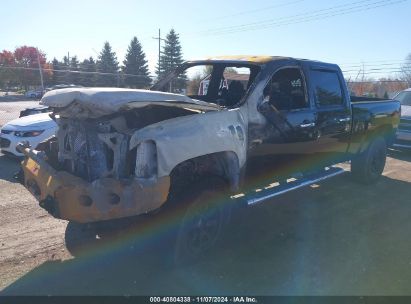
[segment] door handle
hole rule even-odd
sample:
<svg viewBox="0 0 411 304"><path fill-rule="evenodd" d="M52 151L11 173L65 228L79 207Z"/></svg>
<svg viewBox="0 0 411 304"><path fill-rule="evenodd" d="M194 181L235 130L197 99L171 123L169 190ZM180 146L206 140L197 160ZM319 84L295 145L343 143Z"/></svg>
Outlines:
<svg viewBox="0 0 411 304"><path fill-rule="evenodd" d="M300 124L300 127L303 128L315 127L316 124L313 122L311 123L306 123Z"/></svg>
<svg viewBox="0 0 411 304"><path fill-rule="evenodd" d="M347 118L341 118L340 117L339 122L347 122L351 121L351 118L349 117L345 117Z"/></svg>

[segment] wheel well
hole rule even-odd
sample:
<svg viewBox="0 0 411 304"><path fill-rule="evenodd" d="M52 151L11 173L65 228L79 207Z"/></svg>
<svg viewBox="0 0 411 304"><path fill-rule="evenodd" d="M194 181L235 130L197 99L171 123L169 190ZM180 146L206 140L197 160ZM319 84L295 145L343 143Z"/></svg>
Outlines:
<svg viewBox="0 0 411 304"><path fill-rule="evenodd" d="M392 145L394 141L395 137L395 130L392 126L387 124L388 125L382 125L371 131L370 131L365 139L363 146L362 144L361 152L365 151L373 140L378 137L382 137L385 139L387 146L388 147Z"/></svg>
<svg viewBox="0 0 411 304"><path fill-rule="evenodd" d="M389 147L390 146L394 143L395 139L395 134L396 130L391 126L393 125L385 125L381 127L382 135L385 138L387 146Z"/></svg>
<svg viewBox="0 0 411 304"><path fill-rule="evenodd" d="M179 164L172 170L170 175L171 179L170 194L172 196L176 195L185 190L191 185L196 183L203 179L209 178L213 176L217 176L223 178L233 191L238 189L240 178L240 169L237 155L233 152L229 151L225 151L201 156L187 160Z"/></svg>

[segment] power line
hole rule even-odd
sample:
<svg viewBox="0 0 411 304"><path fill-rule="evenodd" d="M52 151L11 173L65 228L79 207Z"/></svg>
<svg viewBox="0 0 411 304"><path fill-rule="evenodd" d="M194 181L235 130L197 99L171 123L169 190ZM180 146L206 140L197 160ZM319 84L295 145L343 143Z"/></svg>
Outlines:
<svg viewBox="0 0 411 304"><path fill-rule="evenodd" d="M154 78L153 76L137 75L133 74L129 74L120 72L116 73L102 72L87 72L83 71L65 70L61 70L46 68L42 68L43 71L51 71L59 73L65 73L84 74L105 75L113 75L117 76L119 74L123 75L121 76L136 77L145 78L149 77L150 78ZM21 67L9 66L0 66L0 69L30 70L37 71L40 69L38 68Z"/></svg>
<svg viewBox="0 0 411 304"><path fill-rule="evenodd" d="M378 63L376 64L383 63L397 63L406 62L406 60L402 59L401 60L397 59L391 60L385 59L383 60L377 60L369 61L359 60L355 62L340 62L341 65L344 65L365 64Z"/></svg>
<svg viewBox="0 0 411 304"><path fill-rule="evenodd" d="M382 0L378 1L372 0L364 0L342 5L330 7L328 8L315 11L308 13L301 14L280 18L245 24L234 26L218 28L199 32L199 34L208 35L222 35L245 31L258 30L268 28L301 23L319 20L333 17L357 12L361 12L383 7L398 4L409 0ZM343 9L336 9L336 8L348 7ZM372 1L372 3L366 3Z"/></svg>
<svg viewBox="0 0 411 304"><path fill-rule="evenodd" d="M216 34L226 34L235 33L239 31L248 31L265 29L273 27L278 27L303 23L321 20L337 16L344 15L357 12L366 11L373 9L390 5L406 1L408 0L403 1L391 2L387 3L386 1L379 1L378 3L386 3L379 5L375 5L376 3L368 4L350 8L343 10L339 10L335 11L330 14L319 14L305 17L297 19L286 20L282 22L275 22L259 26L255 26L241 29L235 29L230 31L226 31L221 33Z"/></svg>
<svg viewBox="0 0 411 304"><path fill-rule="evenodd" d="M305 1L303 0L294 0L296 1L291 1L284 3L268 6L256 9L238 12L236 13L225 15L213 18L205 19L200 21L208 21L206 22L212 21L219 20L231 17L235 17L245 15L256 13L263 11L269 10L270 9L283 7L292 5L298 3Z"/></svg>
<svg viewBox="0 0 411 304"><path fill-rule="evenodd" d="M391 66L401 66L408 65L404 62L400 63L395 63L377 64L365 64L353 65L349 65L339 64L340 67L351 68L361 68L365 67L369 68L380 67L385 67L389 68Z"/></svg>
<svg viewBox="0 0 411 304"><path fill-rule="evenodd" d="M265 24L274 20L278 21L279 20L295 19L297 17L303 17L307 15L307 14L308 13L304 13L300 14L297 14L278 18L255 22L239 25L230 26L218 28L210 30L204 31L206 32L216 30L216 31L220 30L233 29L244 26L258 25ZM354 4L365 2L373 1L375 0L363 0L355 2L354 2L331 7L310 12L308 14L312 14L320 12L328 11L339 7L343 7Z"/></svg>
<svg viewBox="0 0 411 304"><path fill-rule="evenodd" d="M398 67L394 68L375 68L363 69L345 70L341 70L346 73L350 72L367 71L389 71L411 71L411 67L401 68L402 67Z"/></svg>

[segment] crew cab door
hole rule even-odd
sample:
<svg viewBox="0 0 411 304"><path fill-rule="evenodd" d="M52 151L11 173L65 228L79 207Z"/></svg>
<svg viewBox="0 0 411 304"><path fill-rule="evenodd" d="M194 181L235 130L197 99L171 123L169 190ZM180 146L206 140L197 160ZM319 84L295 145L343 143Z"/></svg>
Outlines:
<svg viewBox="0 0 411 304"><path fill-rule="evenodd" d="M345 89L344 80L340 71L337 66L332 65L328 66L311 66L309 70L309 78L310 94L311 98L314 102L316 111L316 124L317 140L315 150L316 153L327 153L327 159L331 161L336 161L343 158L347 150L349 145L351 125L351 108L348 93Z"/></svg>
<svg viewBox="0 0 411 304"><path fill-rule="evenodd" d="M252 151L252 156L263 156L270 157L287 156L307 154L312 154L315 149L315 143L317 139L316 132L316 113L309 101L304 73L301 67L297 64L293 65L285 66L275 70L264 90L262 98L257 110L267 118L267 124L260 126L259 133L263 136L255 136L251 126L251 138L261 139L261 144L255 147Z"/></svg>

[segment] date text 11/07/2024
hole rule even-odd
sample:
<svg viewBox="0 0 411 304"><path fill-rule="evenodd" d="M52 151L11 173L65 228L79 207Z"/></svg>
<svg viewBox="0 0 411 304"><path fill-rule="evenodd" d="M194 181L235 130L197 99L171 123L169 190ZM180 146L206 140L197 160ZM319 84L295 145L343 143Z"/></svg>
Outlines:
<svg viewBox="0 0 411 304"><path fill-rule="evenodd" d="M254 297L235 296L231 297L212 297L210 296L206 297L202 296L192 297L185 296L183 297L150 297L150 303L161 303L159 302L168 303L258 303L257 299Z"/></svg>

